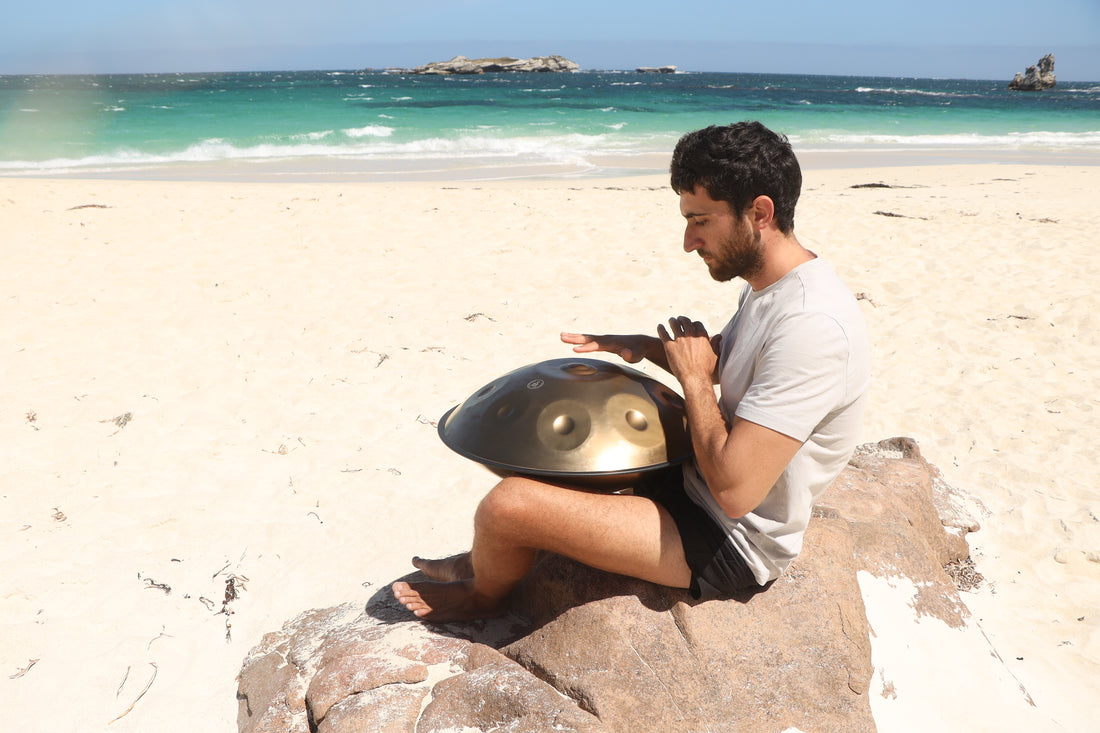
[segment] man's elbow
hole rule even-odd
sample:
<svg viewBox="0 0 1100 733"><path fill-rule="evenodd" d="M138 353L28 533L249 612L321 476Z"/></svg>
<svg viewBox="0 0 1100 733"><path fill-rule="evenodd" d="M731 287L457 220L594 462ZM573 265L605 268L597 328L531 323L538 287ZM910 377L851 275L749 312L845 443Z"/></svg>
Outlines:
<svg viewBox="0 0 1100 733"><path fill-rule="evenodd" d="M735 487L712 492L719 506L726 515L732 519L739 519L750 513L759 505L760 501Z"/></svg>
<svg viewBox="0 0 1100 733"><path fill-rule="evenodd" d="M752 507L746 507L738 505L722 505L723 512L731 519L741 519L752 511Z"/></svg>

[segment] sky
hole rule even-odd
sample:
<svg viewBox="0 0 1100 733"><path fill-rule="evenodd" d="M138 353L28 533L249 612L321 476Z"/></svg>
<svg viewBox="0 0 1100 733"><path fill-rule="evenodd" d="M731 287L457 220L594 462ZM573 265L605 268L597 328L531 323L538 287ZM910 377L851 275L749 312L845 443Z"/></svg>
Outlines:
<svg viewBox="0 0 1100 733"><path fill-rule="evenodd" d="M400 2L367 0L107 0L11 3L0 29L0 74L181 72L409 67L462 55L473 57L564 55L587 69L632 69L638 66L676 65L680 70L991 79L1009 79L1047 53L1055 53L1059 81L1100 81L1100 0L779 0L769 3L734 0L672 2L647 0L461 0Z"/></svg>

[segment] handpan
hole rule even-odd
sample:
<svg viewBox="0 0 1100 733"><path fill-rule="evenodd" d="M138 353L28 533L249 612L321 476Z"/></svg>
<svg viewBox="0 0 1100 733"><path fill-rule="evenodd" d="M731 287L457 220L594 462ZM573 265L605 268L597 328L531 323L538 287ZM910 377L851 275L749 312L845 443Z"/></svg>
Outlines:
<svg viewBox="0 0 1100 733"><path fill-rule="evenodd" d="M604 490L626 488L647 472L680 463L693 455L682 397L662 383L633 368L591 359L566 358L544 361L516 369L492 381L442 416L437 431L447 447L499 474L540 477L554 482Z"/></svg>

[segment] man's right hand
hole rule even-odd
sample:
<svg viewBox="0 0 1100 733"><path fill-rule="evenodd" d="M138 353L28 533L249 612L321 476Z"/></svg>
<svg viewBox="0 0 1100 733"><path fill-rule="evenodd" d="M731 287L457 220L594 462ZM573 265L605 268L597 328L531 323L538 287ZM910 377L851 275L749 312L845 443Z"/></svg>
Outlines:
<svg viewBox="0 0 1100 733"><path fill-rule="evenodd" d="M597 335L569 333L563 332L560 339L565 343L572 344L575 353L588 353L600 351L612 353L629 363L636 363L647 358L666 369L668 368L663 345L659 339L641 334L631 335Z"/></svg>

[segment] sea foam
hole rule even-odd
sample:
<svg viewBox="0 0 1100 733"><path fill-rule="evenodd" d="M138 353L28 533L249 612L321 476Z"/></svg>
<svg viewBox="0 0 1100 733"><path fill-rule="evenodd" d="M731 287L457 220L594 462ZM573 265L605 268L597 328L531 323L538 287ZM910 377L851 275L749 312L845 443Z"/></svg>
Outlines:
<svg viewBox="0 0 1100 733"><path fill-rule="evenodd" d="M375 137L390 137L393 133L395 128L378 125L370 125L360 128L348 128L342 130L343 134L352 138Z"/></svg>

